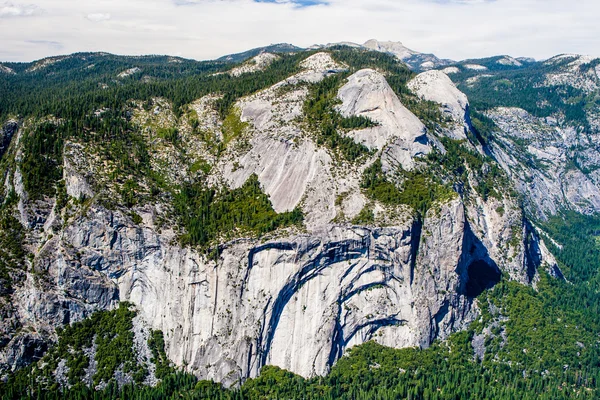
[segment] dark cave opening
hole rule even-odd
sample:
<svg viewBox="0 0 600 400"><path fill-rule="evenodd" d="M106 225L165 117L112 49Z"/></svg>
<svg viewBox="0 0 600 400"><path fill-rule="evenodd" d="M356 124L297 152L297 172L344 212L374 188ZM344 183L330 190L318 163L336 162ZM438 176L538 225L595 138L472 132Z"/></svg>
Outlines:
<svg viewBox="0 0 600 400"><path fill-rule="evenodd" d="M495 285L500 282L501 277L501 273L496 267L489 264L482 260L476 260L468 266L468 280L466 286L466 295L469 297L474 298L480 295L485 290L491 288Z"/></svg>

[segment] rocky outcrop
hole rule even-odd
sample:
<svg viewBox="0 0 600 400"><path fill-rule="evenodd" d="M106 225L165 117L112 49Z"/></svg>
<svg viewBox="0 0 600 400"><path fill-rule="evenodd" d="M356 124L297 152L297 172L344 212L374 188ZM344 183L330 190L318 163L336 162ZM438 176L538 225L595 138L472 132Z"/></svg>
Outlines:
<svg viewBox="0 0 600 400"><path fill-rule="evenodd" d="M524 194L528 211L541 218L556 214L562 207L589 214L600 211L600 175L596 172L600 166L600 155L596 147L597 133L581 134L574 128L560 125L554 118L537 118L519 108L497 108L487 113L500 128L491 147L492 154L512 178L518 191ZM580 168L584 165L585 171Z"/></svg>
<svg viewBox="0 0 600 400"><path fill-rule="evenodd" d="M466 95L458 90L454 84L446 74L440 71L428 71L418 75L408 83L408 87L422 99L434 102L441 105L441 110L451 126L450 129L446 129L444 133L452 139L461 140L467 139L466 132L470 129L468 111L469 103Z"/></svg>
<svg viewBox="0 0 600 400"><path fill-rule="evenodd" d="M86 159L84 152L83 146L79 144L70 142L65 145L63 159L63 177L65 181L65 185L67 190L67 195L79 200L86 198L91 198L94 196L94 192L88 182L92 179L91 170L85 165ZM87 172L87 177L81 174Z"/></svg>
<svg viewBox="0 0 600 400"><path fill-rule="evenodd" d="M350 76L347 83L339 90L338 96L342 103L337 107L343 116L364 116L376 122L377 126L350 132L349 135L356 141L372 149L382 150L388 144L393 143L395 159L406 171L413 168L418 157L428 153L431 149L426 134L425 128L421 121L404 106L387 82L383 75L371 69L363 69Z"/></svg>
<svg viewBox="0 0 600 400"><path fill-rule="evenodd" d="M229 73L232 76L236 77L247 73L251 73L263 70L267 68L271 64L279 58L277 55L269 53L262 53L247 61L243 64L230 70Z"/></svg>
<svg viewBox="0 0 600 400"><path fill-rule="evenodd" d="M19 128L18 122L12 120L5 123L0 130L0 160L7 150L10 144L13 137L17 132Z"/></svg>
<svg viewBox="0 0 600 400"><path fill-rule="evenodd" d="M4 65L0 64L0 73L2 73L10 75L14 75L16 74L13 69L10 68Z"/></svg>
<svg viewBox="0 0 600 400"><path fill-rule="evenodd" d="M573 87L581 90L586 93L590 93L596 90L600 87L600 76L598 76L596 68L592 66L592 62L597 62L599 59L589 56L584 56L573 54L564 54L551 58L543 63L549 66L562 65L559 69L546 74L546 79L543 85L550 86L557 86L564 85Z"/></svg>
<svg viewBox="0 0 600 400"><path fill-rule="evenodd" d="M36 258L35 267L45 278L44 291L32 282L16 291L21 325L35 327L36 332L52 332L52 327L83 318L93 309L112 308L118 300L136 303L141 318L153 328L164 331L170 359L201 377L232 384L240 379L257 375L263 365L276 365L305 376L324 375L348 347L373 339L391 347L428 346L435 338L443 338L474 319L473 297L499 280L502 263L492 259L481 238L477 237L467 221L463 203L456 199L428 213L423 223L412 220L401 226L374 228L329 225L318 231L259 242L254 240L240 240L225 244L217 261L208 261L196 251L171 244L172 232L159 234L149 226L136 226L122 214L95 207L64 229L60 237L50 240ZM3 354L14 350L26 336L13 339Z"/></svg>
<svg viewBox="0 0 600 400"><path fill-rule="evenodd" d="M419 53L406 47L401 42L381 41L370 39L361 46L368 49L395 55L394 56L408 65L412 69L418 71L423 71L447 65L454 62L448 60L440 59L432 54Z"/></svg>

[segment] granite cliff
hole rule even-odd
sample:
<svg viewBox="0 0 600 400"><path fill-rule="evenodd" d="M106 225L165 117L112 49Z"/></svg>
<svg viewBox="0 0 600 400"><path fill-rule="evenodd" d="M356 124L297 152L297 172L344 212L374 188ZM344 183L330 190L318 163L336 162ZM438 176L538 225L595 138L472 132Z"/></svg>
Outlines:
<svg viewBox="0 0 600 400"><path fill-rule="evenodd" d="M399 91L393 73L372 65L356 66L356 61L333 50L292 56L260 54L256 60L212 74L207 79L244 79L255 74L272 73L291 57L298 57L296 68L282 79L236 98L225 115L218 110L227 94L210 91L178 107L165 96L142 101L131 97L122 111L143 145L151 175L122 175L108 141L100 144L74 136L61 138L55 170L60 172L51 192L32 194L27 154L34 146L28 141L41 126L63 126L65 117L15 116L5 122L0 135L0 154L4 174L2 238L18 236L24 254L1 252L3 268L0 333L0 364L5 374L37 360L56 339L55 328L86 318L97 310L113 309L122 301L132 302L140 314L135 324L164 332L166 354L173 363L201 377L231 385L258 374L263 365L275 365L307 377L322 375L352 346L372 340L390 347L426 347L464 328L478 317L477 296L504 278L535 286L540 269L562 276L529 215L555 213L562 204L552 188L561 181L546 170L529 167L535 181L548 184L536 192L517 171L521 155L500 144L512 138L535 132L528 154L548 155L556 166L564 164L559 146L547 144L567 137L570 127L552 129L539 141L544 123L524 111L496 108L486 113L497 125L493 141L484 141L471 118L469 100L443 71L407 74L406 92ZM300 211L304 222L275 228L259 234L231 229L222 231L201 246L181 239L189 232L172 200L198 179L204 186L235 193L255 178L276 215ZM598 210L600 195L593 176L574 172L564 178L564 197L582 210ZM307 118L308 105L332 101L321 124L337 122L336 136L324 137ZM102 122L111 110L98 107L90 118ZM418 207L411 188L429 190ZM129 141L127 149L139 163L138 142ZM337 142L356 150L357 157L349 158ZM155 175L162 177L160 189L152 190ZM18 259L17 265L8 265L7 258ZM115 79L104 84L123 85Z"/></svg>

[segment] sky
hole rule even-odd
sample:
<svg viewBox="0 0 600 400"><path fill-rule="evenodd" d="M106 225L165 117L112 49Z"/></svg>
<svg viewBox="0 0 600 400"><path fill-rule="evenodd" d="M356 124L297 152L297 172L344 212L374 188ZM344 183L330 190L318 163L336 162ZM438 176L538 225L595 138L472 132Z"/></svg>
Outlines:
<svg viewBox="0 0 600 400"><path fill-rule="evenodd" d="M301 47L344 41L362 43L370 39L397 41L414 50L456 60L505 54L545 59L557 54L572 53L600 56L600 0L594 0L58 0L0 0L0 61L30 61L49 56L85 51L102 51L126 55L164 54L200 60L210 59L274 43L291 43Z"/></svg>

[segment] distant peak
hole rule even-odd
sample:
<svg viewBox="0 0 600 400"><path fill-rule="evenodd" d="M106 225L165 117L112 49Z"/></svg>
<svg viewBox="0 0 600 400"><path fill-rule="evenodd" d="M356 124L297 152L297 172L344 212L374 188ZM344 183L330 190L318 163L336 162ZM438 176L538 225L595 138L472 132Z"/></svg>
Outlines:
<svg viewBox="0 0 600 400"><path fill-rule="evenodd" d="M385 52L392 54L399 58L399 59L404 60L409 57L418 53L410 49L409 49L400 42L384 41L379 41L375 39L371 39L364 43L363 47L378 51Z"/></svg>
<svg viewBox="0 0 600 400"><path fill-rule="evenodd" d="M378 46L400 46L405 47L403 43L401 42L395 42L390 40L386 40L382 41L375 39L368 39L363 46L367 47L375 45Z"/></svg>

